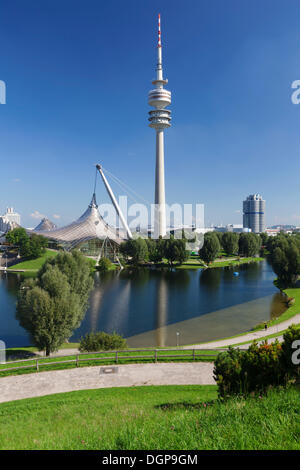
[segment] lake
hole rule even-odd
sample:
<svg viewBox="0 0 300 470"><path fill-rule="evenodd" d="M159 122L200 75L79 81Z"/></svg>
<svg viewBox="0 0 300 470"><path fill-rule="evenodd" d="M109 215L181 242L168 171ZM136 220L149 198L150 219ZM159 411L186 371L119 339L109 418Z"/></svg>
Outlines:
<svg viewBox="0 0 300 470"><path fill-rule="evenodd" d="M239 267L215 268L203 270L133 269L119 272L95 273L95 287L91 294L89 308L81 325L74 333L70 341L78 341L83 334L92 331L117 332L127 338L130 347L161 346L174 346L212 340L234 335L250 329L257 324L278 316L286 309L283 296L273 284L275 275L267 261L243 264ZM29 345L29 340L26 332L19 324L15 317L16 298L19 291L22 275L10 273L0 273L0 340L5 341L7 347L17 347ZM234 275L235 270L239 272L239 276Z"/></svg>

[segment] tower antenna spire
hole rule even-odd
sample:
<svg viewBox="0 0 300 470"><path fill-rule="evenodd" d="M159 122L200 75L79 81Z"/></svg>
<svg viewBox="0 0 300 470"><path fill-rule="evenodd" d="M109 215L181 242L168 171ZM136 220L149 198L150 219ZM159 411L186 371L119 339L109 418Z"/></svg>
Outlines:
<svg viewBox="0 0 300 470"><path fill-rule="evenodd" d="M161 16L159 12L158 17L158 47L161 47Z"/></svg>

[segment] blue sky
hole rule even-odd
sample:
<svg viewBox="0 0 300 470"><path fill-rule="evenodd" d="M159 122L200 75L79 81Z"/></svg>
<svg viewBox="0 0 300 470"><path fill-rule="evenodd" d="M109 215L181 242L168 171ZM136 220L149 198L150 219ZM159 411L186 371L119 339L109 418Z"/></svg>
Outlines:
<svg viewBox="0 0 300 470"><path fill-rule="evenodd" d="M172 127L165 133L166 194L168 203L204 203L206 223L241 223L242 199L250 193L260 192L266 200L266 218L268 224L289 223L300 225L299 186L300 162L300 106L291 103L291 83L300 77L300 4L298 0L145 0L85 1L67 0L19 1L0 3L0 79L5 81L7 88L7 103L0 106L0 213L12 205L22 216L24 226L34 227L40 220L29 215L37 212L46 215L60 225L71 221L82 213L90 200L94 181L94 164L98 162L151 202L154 195L155 132L147 126L148 111L147 94L155 76L157 24L157 14L161 12L164 74L169 80L168 89L172 91ZM102 184L98 184L97 195L98 203L109 201ZM112 186L117 194L121 194L117 186Z"/></svg>

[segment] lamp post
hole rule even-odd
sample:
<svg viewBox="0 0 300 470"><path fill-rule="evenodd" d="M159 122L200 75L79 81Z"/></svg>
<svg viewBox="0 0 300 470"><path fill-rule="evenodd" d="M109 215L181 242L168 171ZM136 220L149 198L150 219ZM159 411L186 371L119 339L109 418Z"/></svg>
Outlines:
<svg viewBox="0 0 300 470"><path fill-rule="evenodd" d="M178 348L179 346L179 336L180 334L177 330L176 335L176 344Z"/></svg>

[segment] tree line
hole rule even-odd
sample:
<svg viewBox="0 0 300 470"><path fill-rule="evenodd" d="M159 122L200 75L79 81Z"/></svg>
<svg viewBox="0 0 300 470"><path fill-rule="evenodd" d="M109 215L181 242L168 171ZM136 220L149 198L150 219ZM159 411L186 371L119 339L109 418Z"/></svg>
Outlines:
<svg viewBox="0 0 300 470"><path fill-rule="evenodd" d="M149 238L140 238L128 240L124 242L120 245L120 252L126 263L137 265L149 262L154 263L161 263L165 258L171 267L176 262L181 264L188 259L190 253L186 249L186 238L177 239L171 235L169 239L160 238L156 240Z"/></svg>
<svg viewBox="0 0 300 470"><path fill-rule="evenodd" d="M260 252L263 242L263 238L259 235L251 232L238 234L234 232L216 232L214 231L205 233L204 238L204 243L202 247L199 251L199 256L204 262L208 264L214 261L220 254L222 249L229 256L240 256L251 257L255 256Z"/></svg>

